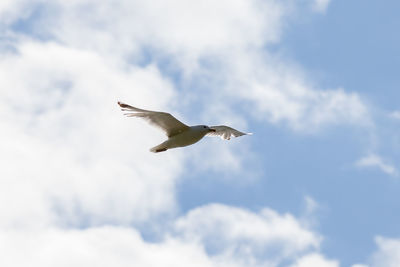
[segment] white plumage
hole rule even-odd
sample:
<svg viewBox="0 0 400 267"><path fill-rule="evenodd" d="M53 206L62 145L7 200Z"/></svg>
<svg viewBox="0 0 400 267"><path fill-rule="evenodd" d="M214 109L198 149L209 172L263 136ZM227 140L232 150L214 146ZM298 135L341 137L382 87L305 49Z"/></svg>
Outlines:
<svg viewBox="0 0 400 267"><path fill-rule="evenodd" d="M205 125L188 126L178 120L169 113L146 110L137 108L121 102L118 103L122 110L126 112L125 115L129 117L139 117L145 119L151 124L159 128L164 131L168 138L166 141L150 149L150 151L155 153L165 151L172 148L188 146L197 142L202 139L205 135L212 136L219 136L223 139L229 140L232 136L237 137L250 134L252 133L245 133L224 125L218 126L213 126L209 127Z"/></svg>

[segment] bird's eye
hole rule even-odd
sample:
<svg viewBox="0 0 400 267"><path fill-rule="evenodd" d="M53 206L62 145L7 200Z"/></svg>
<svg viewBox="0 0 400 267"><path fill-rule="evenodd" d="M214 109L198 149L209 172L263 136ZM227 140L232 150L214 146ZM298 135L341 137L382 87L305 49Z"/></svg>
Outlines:
<svg viewBox="0 0 400 267"><path fill-rule="evenodd" d="M205 126L203 126L203 128L208 128Z"/></svg>

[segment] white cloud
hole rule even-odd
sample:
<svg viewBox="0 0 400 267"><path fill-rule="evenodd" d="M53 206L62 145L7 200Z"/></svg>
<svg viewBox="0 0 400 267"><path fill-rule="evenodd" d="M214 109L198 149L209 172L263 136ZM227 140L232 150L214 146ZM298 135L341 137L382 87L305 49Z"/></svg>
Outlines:
<svg viewBox="0 0 400 267"><path fill-rule="evenodd" d="M300 219L303 225L308 226L306 227L312 228L317 226L319 222L319 218L318 214L321 210L322 209L319 203L314 199L310 196L306 195L304 198L302 211Z"/></svg>
<svg viewBox="0 0 400 267"><path fill-rule="evenodd" d="M5 127L2 132L0 158L7 163L0 171L2 179L7 186L0 188L2 210L8 214L0 220L1 224L46 225L51 222L79 225L83 224L118 223L124 224L141 221L164 212L170 213L175 207L174 185L182 169L180 151L156 157L147 150L163 138L159 133L144 125L123 117L116 103L122 97L135 103L141 102L156 106L166 106L174 94L173 88L154 66L142 68L114 65L96 54L51 43L25 42L17 47L17 53L3 54L0 66L2 88L0 92L2 108L1 118ZM25 220L28 213L36 219L31 221ZM32 204L25 206L25 200ZM16 203L12 207L7 203Z"/></svg>
<svg viewBox="0 0 400 267"><path fill-rule="evenodd" d="M329 5L331 0L313 0L312 2L312 6L313 10L317 12L321 12L324 13L327 9Z"/></svg>
<svg viewBox="0 0 400 267"><path fill-rule="evenodd" d="M319 204L310 196L306 196L304 197L305 205L305 213L306 215L310 215L314 214L319 207Z"/></svg>
<svg viewBox="0 0 400 267"><path fill-rule="evenodd" d="M297 260L297 262L293 265L290 266L293 267L339 267L339 265L338 261L334 260L329 260L325 258L323 257L325 256L316 253L312 253L304 256Z"/></svg>
<svg viewBox="0 0 400 267"><path fill-rule="evenodd" d="M95 266L108 266L112 265L121 266L211 266L279 266L284 262L290 262L295 260L297 265L306 262L329 263L319 255L306 256L302 259L303 254L318 248L320 240L319 236L301 225L296 218L288 214L280 214L268 209L264 209L257 213L234 207L214 204L198 208L179 218L172 224L173 230L167 232L159 242L148 242L143 239L138 231L133 228L116 226L92 227L85 229L73 229L51 228L36 231L8 229L7 231L0 231L0 249L2 253L0 260L1 266ZM336 266L334 265L320 265L324 266ZM296 260L299 255L300 259Z"/></svg>
<svg viewBox="0 0 400 267"><path fill-rule="evenodd" d="M379 156L375 154L369 154L369 155L362 158L356 162L356 165L360 167L376 167L385 173L391 175L397 175L397 169L393 166L391 164L387 163Z"/></svg>
<svg viewBox="0 0 400 267"><path fill-rule="evenodd" d="M98 1L84 0L82 1L54 1L50 7L50 11L44 14L47 18L38 22L40 27L36 27L38 33L53 36L59 41L76 48L100 51L104 54L110 54L114 57L121 56L135 63L143 59L143 52L151 53L151 57L158 58L172 55L173 61L186 70L196 68L199 57L217 53L225 49L245 48L251 46L262 46L267 42L277 41L281 33L282 16L285 11L284 5L273 1L261 1L257 0L249 1L240 0L232 1L227 0L217 1L206 0L201 2L180 0L156 1L149 2L140 0L132 1L121 0L117 2L109 0ZM36 5L34 1L29 5Z"/></svg>
<svg viewBox="0 0 400 267"><path fill-rule="evenodd" d="M36 29L45 36L53 36L56 40L74 48L99 52L106 57L133 64L148 60L168 62L167 66L172 69L177 68L188 80L189 84L208 80L215 81L207 85L208 89L196 88L212 95L208 101L227 99L225 105L232 109L245 98L255 109L253 115L269 122L287 122L293 129L313 132L326 125L346 123L364 125L369 123L368 111L361 99L356 93L348 93L341 89L319 90L306 81L308 76L292 68L289 63L273 57L265 49L266 44L279 41L285 20L295 6L290 2L263 1L253 0L191 2L180 0L158 1L119 1L117 5L112 1L86 1L62 1L54 2L50 12L45 13L46 19L38 20ZM328 1L315 1L313 5L321 9L326 8Z"/></svg>
<svg viewBox="0 0 400 267"><path fill-rule="evenodd" d="M274 211L268 208L262 209L258 214L238 208L217 204L213 204L191 210L187 215L177 221L175 225L176 232L181 235L186 240L192 241L193 240L205 244L206 250L212 251L212 253L254 260L258 262L266 261L270 264L277 264L284 259L288 260L305 251L317 249L321 240L320 236L306 229L296 218L289 214L285 214L281 215ZM246 263L251 265L251 261Z"/></svg>
<svg viewBox="0 0 400 267"><path fill-rule="evenodd" d="M386 237L377 236L379 237L376 237L375 241L378 246L378 251L375 252L372 257L372 264L370 264L374 267L396 267L400 265L400 239L384 238Z"/></svg>
<svg viewBox="0 0 400 267"><path fill-rule="evenodd" d="M360 264L353 265L353 267L395 267L400 266L400 239L392 238L388 238L380 236L375 237L375 242L378 246L377 251L374 252L368 261L368 265Z"/></svg>
<svg viewBox="0 0 400 267"><path fill-rule="evenodd" d="M5 24L12 22L17 19L18 19L18 15L20 19L25 18L26 14L29 14L29 10L27 13L26 11L28 10L21 10L26 1L27 0L4 0L0 2L0 30L2 30L1 23L7 23Z"/></svg>
<svg viewBox="0 0 400 267"><path fill-rule="evenodd" d="M335 89L323 90L317 89L308 81L307 76L299 70L286 63L281 61L281 59L270 56L265 56L261 62L260 55L250 55L240 59L240 65L236 65L232 62L226 65L231 66L227 76L236 78L229 83L228 89L230 94L236 94L242 99L248 100L252 105L253 114L256 118L268 121L272 123L277 123L286 122L292 129L305 132L316 132L324 126L346 124L364 126L372 125L368 110L357 93L349 93L342 89Z"/></svg>
<svg viewBox="0 0 400 267"><path fill-rule="evenodd" d="M45 267L58 266L62 267L73 266L79 267L88 266L150 266L206 266L215 266L202 249L196 244L183 243L178 240L168 240L161 244L154 244L145 242L137 231L133 229L118 227L103 227L84 230L77 229L73 230L50 229L39 232L21 232L9 231L0 233L1 238L0 247L3 253L0 262L1 266L40 266Z"/></svg>

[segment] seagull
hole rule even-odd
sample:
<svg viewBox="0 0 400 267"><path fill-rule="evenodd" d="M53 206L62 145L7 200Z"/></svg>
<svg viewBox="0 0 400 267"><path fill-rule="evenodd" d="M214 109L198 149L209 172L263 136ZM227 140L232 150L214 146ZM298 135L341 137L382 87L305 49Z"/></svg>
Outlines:
<svg viewBox="0 0 400 267"><path fill-rule="evenodd" d="M146 110L137 108L121 102L117 103L125 113L123 114L129 117L139 117L144 119L153 125L164 131L168 138L166 141L150 149L150 151L156 153L165 151L169 149L188 146L200 141L205 136L218 136L223 139L230 140L231 136L237 137L245 135L251 135L251 133L245 133L224 125L218 126L211 126L211 127L204 125L188 126L175 118L170 113Z"/></svg>

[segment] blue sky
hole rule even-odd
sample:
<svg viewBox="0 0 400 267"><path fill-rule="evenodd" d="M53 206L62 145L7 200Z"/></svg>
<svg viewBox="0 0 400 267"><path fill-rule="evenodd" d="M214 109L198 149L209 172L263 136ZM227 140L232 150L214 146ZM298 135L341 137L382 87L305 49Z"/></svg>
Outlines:
<svg viewBox="0 0 400 267"><path fill-rule="evenodd" d="M399 36L395 34L395 30L399 25L399 21L396 15L396 11L399 7L399 3L392 1L388 1L384 4L372 1L353 1L349 2L337 1L332 1L327 12L322 16L314 16L298 24L291 25L283 45L287 50L288 54L304 67L321 75L321 82L327 86L341 86L362 93L382 109L398 109L396 97L398 81L396 75L396 70L399 66L399 54L397 48L400 42ZM362 7L364 8L355 15L355 10Z"/></svg>
<svg viewBox="0 0 400 267"><path fill-rule="evenodd" d="M0 252L7 256L0 260L1 266L89 266L220 266L363 267L400 266L399 164L400 128L399 83L400 48L398 2L320 0L286 1L155 1L19 1L0 3L0 115L4 123L0 147L0 157L5 164L0 171L0 212ZM227 141L208 137L193 146L155 154L147 150L164 140L162 133L139 120L123 117L116 104L118 100L143 108L170 112L187 124L225 124L255 134Z"/></svg>

